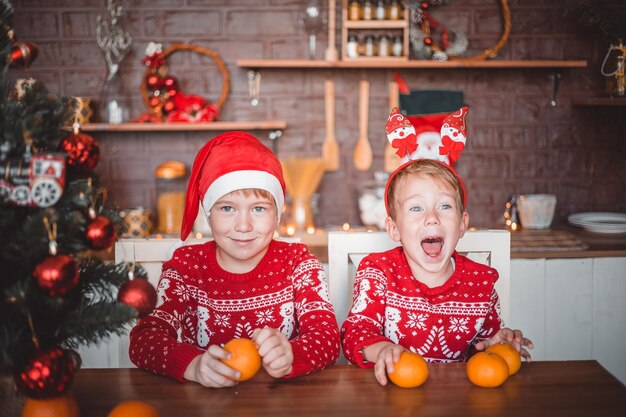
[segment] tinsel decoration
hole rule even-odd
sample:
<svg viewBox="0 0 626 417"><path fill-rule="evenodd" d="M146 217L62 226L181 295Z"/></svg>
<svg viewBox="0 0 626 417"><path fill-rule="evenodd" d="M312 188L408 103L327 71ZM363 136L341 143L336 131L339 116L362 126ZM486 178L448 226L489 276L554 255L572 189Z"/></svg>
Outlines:
<svg viewBox="0 0 626 417"><path fill-rule="evenodd" d="M59 297L64 295L77 286L79 279L79 269L77 264L72 257L65 255L57 255L46 258L35 267L33 274L37 281L40 288L52 297Z"/></svg>
<svg viewBox="0 0 626 417"><path fill-rule="evenodd" d="M86 236L89 242L91 248L99 250L108 248L114 243L117 237L117 230L113 222L104 216L96 216L87 227Z"/></svg>
<svg viewBox="0 0 626 417"><path fill-rule="evenodd" d="M51 348L36 351L23 370L15 376L16 385L25 396L33 398L46 398L55 397L64 394L70 386L73 380L75 373L80 369L81 363L80 356L74 351L56 346Z"/></svg>
<svg viewBox="0 0 626 417"><path fill-rule="evenodd" d="M93 171L99 161L100 155L99 146L92 136L83 133L74 132L67 135L60 143L59 149L68 154L67 165L75 172L84 174Z"/></svg>
<svg viewBox="0 0 626 417"><path fill-rule="evenodd" d="M124 284L120 289L117 297L118 301L132 307L137 311L140 318L150 314L156 305L157 299L157 294L155 288L150 284L146 278L140 277L135 277Z"/></svg>

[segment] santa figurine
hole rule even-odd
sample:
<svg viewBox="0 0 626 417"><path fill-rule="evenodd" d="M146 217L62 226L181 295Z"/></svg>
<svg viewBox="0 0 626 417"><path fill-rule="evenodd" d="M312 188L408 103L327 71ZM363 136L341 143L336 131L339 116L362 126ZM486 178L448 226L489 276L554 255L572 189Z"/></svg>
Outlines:
<svg viewBox="0 0 626 417"><path fill-rule="evenodd" d="M393 148L397 149L396 154L401 157L402 163L418 159L431 159L440 161L449 165L454 163L459 157L464 148L466 139L465 132L465 117L468 111L468 107L464 106L456 112L446 116L439 130L433 124L425 123L415 126L404 116L400 112L398 108L392 109L386 124L386 131L387 137Z"/></svg>

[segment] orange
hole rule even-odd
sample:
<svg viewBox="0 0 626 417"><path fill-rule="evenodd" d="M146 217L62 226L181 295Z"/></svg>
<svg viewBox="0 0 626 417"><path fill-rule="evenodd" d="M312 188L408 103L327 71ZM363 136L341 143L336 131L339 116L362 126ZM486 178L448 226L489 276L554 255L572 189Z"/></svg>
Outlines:
<svg viewBox="0 0 626 417"><path fill-rule="evenodd" d="M221 361L234 369L239 371L241 374L237 381L245 381L253 377L259 370L261 366L261 358L254 342L248 339L239 338L235 338L224 345L224 349L231 353L231 358L227 360L223 360Z"/></svg>
<svg viewBox="0 0 626 417"><path fill-rule="evenodd" d="M519 371L521 364L521 358L520 353L516 350L514 346L508 343L504 342L500 342L489 347L487 350L488 351L495 353L502 357L506 361L509 368L509 375L512 375Z"/></svg>
<svg viewBox="0 0 626 417"><path fill-rule="evenodd" d="M22 417L79 417L79 410L74 397L68 393L58 397L42 399L26 398L22 411Z"/></svg>
<svg viewBox="0 0 626 417"><path fill-rule="evenodd" d="M483 387L497 387L503 384L507 379L509 375L509 369L506 361L500 356L492 352L486 351L477 353L468 360L466 367L466 372L469 379L475 385Z"/></svg>
<svg viewBox="0 0 626 417"><path fill-rule="evenodd" d="M122 402L112 409L108 416L109 417L159 417L160 415L158 409L154 406L148 403L142 401L134 400L130 400Z"/></svg>
<svg viewBox="0 0 626 417"><path fill-rule="evenodd" d="M397 386L405 388L411 388L420 386L427 380L429 373L428 366L425 360L418 354L411 352L406 351L402 352L398 361L394 365L394 371L388 374L389 379Z"/></svg>

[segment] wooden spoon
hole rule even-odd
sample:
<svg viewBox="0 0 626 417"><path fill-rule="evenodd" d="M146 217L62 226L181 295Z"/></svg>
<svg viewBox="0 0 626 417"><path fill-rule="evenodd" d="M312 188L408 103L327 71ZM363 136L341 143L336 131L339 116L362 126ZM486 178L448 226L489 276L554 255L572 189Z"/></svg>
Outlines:
<svg viewBox="0 0 626 417"><path fill-rule="evenodd" d="M335 0L329 0L328 8L329 12L328 23L328 46L325 52L325 60L333 62L338 60L338 52L335 45L335 41L336 15L336 5Z"/></svg>
<svg viewBox="0 0 626 417"><path fill-rule="evenodd" d="M333 80L327 79L325 82L325 120L326 124L325 139L322 146L322 156L327 171L337 171L340 165L339 150L338 144L335 137L335 105L334 82Z"/></svg>
<svg viewBox="0 0 626 417"><path fill-rule="evenodd" d="M390 173L394 171L399 165L401 161L397 155L394 148L392 147L390 142L387 140L384 153L384 171ZM397 82L393 81L390 81L389 86L389 112L395 107L399 107L399 90Z"/></svg>
<svg viewBox="0 0 626 417"><path fill-rule="evenodd" d="M372 149L368 137L368 117L369 95L369 81L365 80L361 80L359 86L359 134L353 156L353 161L356 168L361 171L366 171L370 169L372 165L373 159Z"/></svg>

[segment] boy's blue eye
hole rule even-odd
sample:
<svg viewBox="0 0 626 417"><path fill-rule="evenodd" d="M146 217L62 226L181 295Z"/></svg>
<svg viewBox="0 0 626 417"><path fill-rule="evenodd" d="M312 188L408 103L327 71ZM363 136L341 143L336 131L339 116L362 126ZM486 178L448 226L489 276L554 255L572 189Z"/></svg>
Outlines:
<svg viewBox="0 0 626 417"><path fill-rule="evenodd" d="M443 210L451 209L452 207L453 206L449 204L445 204L445 203L443 204L439 207Z"/></svg>
<svg viewBox="0 0 626 417"><path fill-rule="evenodd" d="M261 213L267 210L265 209L267 208L260 206L255 206L253 209L254 212Z"/></svg>
<svg viewBox="0 0 626 417"><path fill-rule="evenodd" d="M235 209L231 206L222 206L220 209L221 211L226 212L231 212Z"/></svg>
<svg viewBox="0 0 626 417"><path fill-rule="evenodd" d="M409 209L410 211L414 211L417 212L422 211L422 208L418 206L414 206Z"/></svg>

